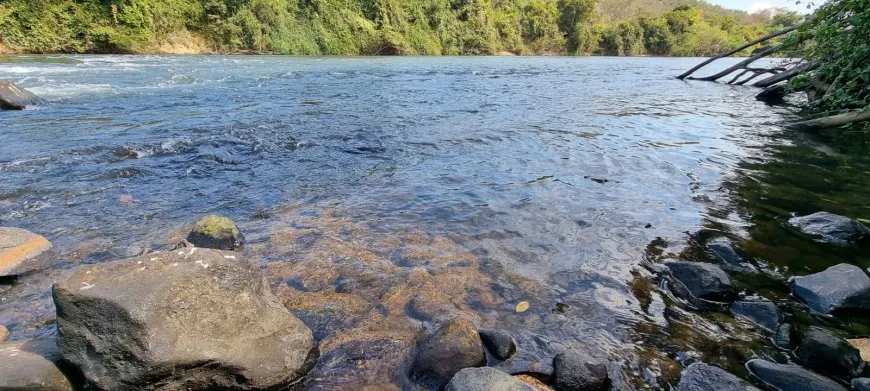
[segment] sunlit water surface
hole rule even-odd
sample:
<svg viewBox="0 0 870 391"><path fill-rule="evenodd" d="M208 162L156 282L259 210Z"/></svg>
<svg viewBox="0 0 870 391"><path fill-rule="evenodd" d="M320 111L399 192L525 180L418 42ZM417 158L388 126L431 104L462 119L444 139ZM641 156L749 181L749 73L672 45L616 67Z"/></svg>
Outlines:
<svg viewBox="0 0 870 391"><path fill-rule="evenodd" d="M518 335L520 358L545 362L572 345L617 360L611 371L622 389L637 385L659 387L680 372L676 362L702 356L732 361L727 346L752 345L765 338L749 326L704 318L676 304L645 279L651 274L641 266L647 245L659 236L683 248L701 231L713 229L733 237L748 237L752 215L733 195L751 165L777 158L770 146L792 147L794 140L781 136L785 112L757 103L750 88L673 79L698 59L534 58L371 58L58 56L7 58L0 66L0 79L10 79L46 99L48 103L25 111L0 113L0 223L43 233L60 254L53 268L22 277L0 295L0 323L9 325L14 339L55 334L50 285L77 264L109 261L173 245L203 214L218 213L233 217L247 236L246 259L261 264L276 294L314 330L324 353L312 377L311 389L354 389L387 384L413 390L405 375L415 345L433 326L458 313L472 314L482 327L507 329ZM530 303L528 312L515 311L522 300ZM776 297L786 296L780 287L766 291Z"/></svg>

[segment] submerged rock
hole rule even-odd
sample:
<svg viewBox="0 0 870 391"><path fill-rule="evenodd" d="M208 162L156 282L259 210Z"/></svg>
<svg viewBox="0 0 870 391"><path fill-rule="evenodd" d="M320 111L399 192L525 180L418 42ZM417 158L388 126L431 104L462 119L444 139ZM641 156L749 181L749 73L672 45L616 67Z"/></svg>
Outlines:
<svg viewBox="0 0 870 391"><path fill-rule="evenodd" d="M26 230L18 228L6 227L0 227L0 277L5 276L10 276L23 273L31 270L38 266L33 264L34 260L52 247L51 243L43 237Z"/></svg>
<svg viewBox="0 0 870 391"><path fill-rule="evenodd" d="M677 391L745 391L754 389L741 379L730 373L720 368L702 363L694 363L684 370L681 376Z"/></svg>
<svg viewBox="0 0 870 391"><path fill-rule="evenodd" d="M851 381L851 387L856 391L870 391L870 378L856 378Z"/></svg>
<svg viewBox="0 0 870 391"><path fill-rule="evenodd" d="M479 332L480 337L484 345L490 352L494 356L498 359L504 361L509 359L517 351L516 342L509 332L498 330L491 330L481 329Z"/></svg>
<svg viewBox="0 0 870 391"><path fill-rule="evenodd" d="M214 250L192 248L174 252L160 252L126 260L80 267L71 276L54 284L53 295L57 310L58 342L63 358L81 369L87 380L99 388L109 390L139 389L160 390L262 390L301 386L305 376L316 362L318 352L312 333L301 321L287 311L273 294L259 269L251 263L237 259L238 255Z"/></svg>
<svg viewBox="0 0 870 391"><path fill-rule="evenodd" d="M510 375L531 374L547 376L552 376L553 372L553 367L550 365L528 360L510 360L498 364L495 368Z"/></svg>
<svg viewBox="0 0 870 391"><path fill-rule="evenodd" d="M553 362L554 369L553 373L555 389L559 391L601 391L606 390L610 387L611 381L608 374L606 364L601 360L593 358L584 352L578 349L570 349L557 355Z"/></svg>
<svg viewBox="0 0 870 391"><path fill-rule="evenodd" d="M71 383L58 366L62 360L55 340L28 340L17 342L0 344L0 391L30 390L35 391L70 391L74 389Z"/></svg>
<svg viewBox="0 0 870 391"><path fill-rule="evenodd" d="M38 103L38 99L35 95L28 91L7 80L0 80L0 109L5 110L23 110L29 105L33 105Z"/></svg>
<svg viewBox="0 0 870 391"><path fill-rule="evenodd" d="M486 364L486 358L483 346L473 321L461 316L453 319L446 323L436 332L425 340L411 364L410 373L411 378L419 384L431 389L442 389L453 377L456 373L465 368L480 367Z"/></svg>
<svg viewBox="0 0 870 391"><path fill-rule="evenodd" d="M778 347L783 349L790 350L794 348L794 340L792 334L793 326L788 323L784 323L779 326L776 330L775 334L773 338L774 344Z"/></svg>
<svg viewBox="0 0 870 391"><path fill-rule="evenodd" d="M465 368L458 372L446 386L446 391L534 391L533 388L510 375L490 367L483 367L481 368Z"/></svg>
<svg viewBox="0 0 870 391"><path fill-rule="evenodd" d="M245 239L234 221L227 217L215 215L208 215L198 221L188 236L187 241L198 247L222 250L234 250L241 249Z"/></svg>
<svg viewBox="0 0 870 391"><path fill-rule="evenodd" d="M728 274L716 265L707 263L676 261L669 261L664 263L675 281L674 286L676 293L693 301L701 300L717 302L731 302L738 296Z"/></svg>
<svg viewBox="0 0 870 391"><path fill-rule="evenodd" d="M739 301L732 303L730 308L733 314L747 318L751 320L755 323L764 328L771 331L775 331L779 324L780 318L780 314L778 309L774 303L769 301Z"/></svg>
<svg viewBox="0 0 870 391"><path fill-rule="evenodd" d="M809 371L799 366L795 365L780 364L760 359L752 359L746 365L747 369L755 376L770 388L781 391L804 391L808 390L819 391L846 391L846 389L837 383L830 379L821 375Z"/></svg>
<svg viewBox="0 0 870 391"><path fill-rule="evenodd" d="M826 242L839 245L843 245L859 241L865 237L870 236L870 229L860 222L851 218L826 212L820 212L809 215L791 218L788 222L805 234L817 237Z"/></svg>
<svg viewBox="0 0 870 391"><path fill-rule="evenodd" d="M741 271L745 271L750 270L744 262L741 256L737 253L732 244L727 238L718 238L711 241L707 244L707 249L722 266L727 269L731 269Z"/></svg>
<svg viewBox="0 0 870 391"><path fill-rule="evenodd" d="M864 271L854 265L840 264L821 272L802 277L795 277L791 284L793 293L807 304L812 311L822 314L830 314L835 311L842 310L870 310L870 279Z"/></svg>
<svg viewBox="0 0 870 391"><path fill-rule="evenodd" d="M860 355L859 350L850 344L844 339L830 331L819 327L811 326L805 332L800 344L795 352L796 356L808 367L826 374L845 379L857 377L863 372L865 364Z"/></svg>

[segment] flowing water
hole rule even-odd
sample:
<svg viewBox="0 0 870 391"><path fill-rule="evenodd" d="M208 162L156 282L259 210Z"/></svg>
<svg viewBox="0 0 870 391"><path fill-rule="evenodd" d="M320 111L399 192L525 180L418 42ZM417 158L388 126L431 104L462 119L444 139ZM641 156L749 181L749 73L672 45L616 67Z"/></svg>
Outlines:
<svg viewBox="0 0 870 391"><path fill-rule="evenodd" d="M78 264L109 261L173 246L203 214L218 213L235 218L248 239L244 257L262 266L277 296L315 331L323 352L309 389L415 388L404 375L417 341L443 320L460 313L473 315L482 327L512 330L520 345L519 358L543 362L570 346L616 361L611 371L619 388L665 388L678 377L680 365L703 358L740 373L742 361L755 356L776 357L765 333L725 313L697 314L659 289L644 263L662 254L690 259L709 238L725 235L768 274L740 279L745 294L788 301L787 276L812 272L843 261L870 267L870 257L859 249L831 248L796 236L781 224L791 213L834 212L867 219L870 164L860 148L837 150L808 137L786 133L779 124L791 115L753 100L754 89L673 79L698 59L606 58L364 58L89 56L0 57L0 79L10 79L47 100L45 104L24 111L0 113L0 224L26 228L50 238L58 255L53 266L4 285L0 294L0 323L9 326L13 339L54 335L50 285ZM516 312L518 302L529 302L529 311Z"/></svg>

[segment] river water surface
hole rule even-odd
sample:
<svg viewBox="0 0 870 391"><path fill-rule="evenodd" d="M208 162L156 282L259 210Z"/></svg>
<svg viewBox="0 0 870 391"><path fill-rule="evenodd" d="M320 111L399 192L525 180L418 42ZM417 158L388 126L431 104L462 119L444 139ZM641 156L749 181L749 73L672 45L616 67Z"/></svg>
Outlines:
<svg viewBox="0 0 870 391"><path fill-rule="evenodd" d="M649 243L669 242L667 252L679 253L717 235L731 237L745 253L772 273L749 281L745 294L787 300L786 277L823 269L844 260L870 267L867 254L792 239L779 222L791 214L826 210L866 219L870 213L860 200L868 195L870 166L861 151L836 151L808 137L786 134L779 124L791 115L753 100L753 89L673 79L699 59L605 58L385 58L23 56L0 58L0 79L10 79L47 100L46 105L0 115L0 224L26 228L50 238L59 255L52 268L21 277L0 292L0 324L9 325L13 339L54 335L50 284L78 264L110 261L173 245L203 214L218 213L234 218L248 238L244 256L262 266L277 296L314 330L324 354L312 377L311 389L414 388L404 374L417 341L440 322L459 313L472 314L483 327L508 329L517 335L522 359L545 362L567 347L580 347L620 363L611 370L620 388L664 387L678 376L680 365L700 358L737 369L746 357L772 355L764 333L725 314L696 315L658 290L642 263L650 258ZM528 312L515 311L522 300L530 303Z"/></svg>

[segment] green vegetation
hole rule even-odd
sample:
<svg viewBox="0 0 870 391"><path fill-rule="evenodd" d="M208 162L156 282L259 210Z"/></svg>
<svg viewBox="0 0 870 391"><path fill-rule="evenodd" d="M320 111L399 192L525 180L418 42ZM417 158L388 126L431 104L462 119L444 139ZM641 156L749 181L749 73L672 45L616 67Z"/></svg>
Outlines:
<svg viewBox="0 0 870 391"><path fill-rule="evenodd" d="M801 57L819 65L817 69L807 72L791 81L791 89L811 91L811 98L807 105L808 115L815 117L870 110L870 29L870 0L834 0L825 4L814 13L809 24L799 30L791 39L799 41L802 45ZM849 126L854 130L870 131L867 121Z"/></svg>
<svg viewBox="0 0 870 391"><path fill-rule="evenodd" d="M688 56L707 55L761 36L788 15L776 19L727 10L701 1L657 0L234 0L0 0L0 52L51 53L244 52L248 51L299 54L355 55L359 54L422 55L493 54L505 52L517 54L554 54L661 55Z"/></svg>

